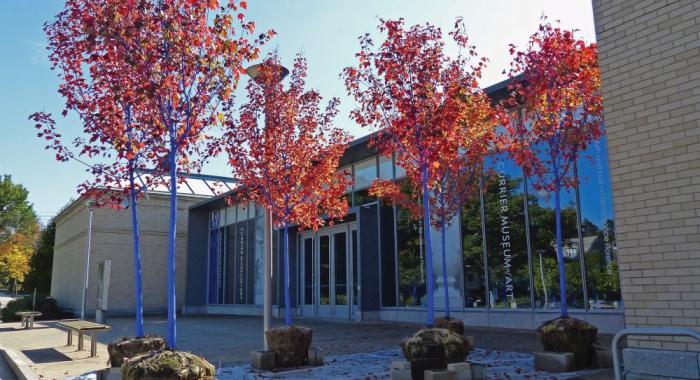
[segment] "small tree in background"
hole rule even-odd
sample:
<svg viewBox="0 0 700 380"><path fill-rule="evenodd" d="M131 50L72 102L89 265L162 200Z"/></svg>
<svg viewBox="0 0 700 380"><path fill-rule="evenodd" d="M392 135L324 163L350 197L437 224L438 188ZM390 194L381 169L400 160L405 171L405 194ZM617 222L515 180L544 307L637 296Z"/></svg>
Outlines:
<svg viewBox="0 0 700 380"><path fill-rule="evenodd" d="M32 204L28 201L28 191L20 184L14 183L10 175L4 175L0 180L0 282L4 285L16 285L23 282L30 268L29 263L32 256L36 237L39 230L38 220Z"/></svg>
<svg viewBox="0 0 700 380"><path fill-rule="evenodd" d="M453 184L461 186L464 170L462 154L470 153L459 149L477 143L464 134L484 121L481 112L488 102L477 86L485 59L480 59L472 66L469 60L476 56L474 47L470 46L460 19L455 24L455 29L449 33L460 49L460 54L456 59L446 56L441 29L428 24L405 28L403 19L395 21L380 20L379 30L387 34L386 40L376 50L368 33L360 38L361 50L357 53L358 65L344 69L343 74L348 93L360 103L350 116L361 125L379 130L378 136L373 142L386 157L395 154L397 165L403 167L412 187L419 190L420 200L402 197L409 201L417 201L422 211L426 256L427 314L426 325L432 326L434 321L433 281L433 263L430 231L432 208L440 203L431 200L431 192L441 187L447 191L449 178L454 178ZM373 188L373 195L394 197L400 194L397 185L380 179ZM453 215L451 200L443 197L443 213L436 220L447 223L448 215ZM470 106L475 115L481 115L475 118L470 117Z"/></svg>
<svg viewBox="0 0 700 380"><path fill-rule="evenodd" d="M348 206L343 194L349 183L345 173L338 171L339 161L350 138L342 129L333 126L332 122L338 111L339 100L333 97L324 110L321 105L322 97L316 90L306 90L307 63L303 57L297 55L291 74L289 86L286 90L281 82L280 63L277 54L272 54L264 61L256 78L247 84L248 102L241 107L239 121L234 123L232 115L228 118L230 127L225 134L229 163L244 189L245 199L256 202L270 211L275 225L283 229L285 325L291 325L291 301L289 285L289 239L288 232L290 225L295 224L302 228L318 228L346 215ZM262 116L265 120L264 124L259 122Z"/></svg>
<svg viewBox="0 0 700 380"><path fill-rule="evenodd" d="M55 223L55 218L51 218L48 222L41 230L38 240L36 244L34 253L29 262L29 271L25 277L25 281L22 288L27 292L33 292L35 289L39 294L46 295L50 294L55 237L56 224Z"/></svg>
<svg viewBox="0 0 700 380"><path fill-rule="evenodd" d="M511 118L507 126L510 139L510 154L533 181L533 186L538 190L544 190L554 195L556 248L560 277L561 317L568 317L564 262L562 247L560 191L564 188L572 188L578 185L572 168L583 150L592 142L602 137L602 98L600 92L600 74L597 61L597 51L595 43L588 44L582 40L576 38L574 31L564 30L547 23L545 18L538 32L532 35L526 51L517 51L512 44L510 50L513 57L509 77L515 79L511 85L512 97L508 106L523 108L522 118Z"/></svg>

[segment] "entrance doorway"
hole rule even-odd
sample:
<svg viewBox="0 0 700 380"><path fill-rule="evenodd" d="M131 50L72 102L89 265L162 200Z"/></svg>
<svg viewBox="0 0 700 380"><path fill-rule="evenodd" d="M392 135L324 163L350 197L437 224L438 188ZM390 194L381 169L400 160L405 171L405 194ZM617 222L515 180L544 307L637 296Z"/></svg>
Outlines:
<svg viewBox="0 0 700 380"><path fill-rule="evenodd" d="M300 266L301 310L302 315L319 318L350 319L355 319L358 301L357 272L357 231L355 223L347 223L342 225L320 229L316 232L310 231L302 234L300 251L301 255Z"/></svg>

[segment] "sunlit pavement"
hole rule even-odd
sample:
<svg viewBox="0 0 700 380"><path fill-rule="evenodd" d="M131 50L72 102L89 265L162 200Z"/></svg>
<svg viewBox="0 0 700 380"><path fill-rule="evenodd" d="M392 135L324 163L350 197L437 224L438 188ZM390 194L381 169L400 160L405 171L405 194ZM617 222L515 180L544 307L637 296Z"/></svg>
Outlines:
<svg viewBox="0 0 700 380"><path fill-rule="evenodd" d="M47 379L74 376L105 368L107 360L106 344L120 337L132 335L134 330L134 318L109 318L106 323L112 327L112 331L98 334L98 358L89 358L89 350L78 352L76 346L66 347L66 332L57 328L50 322L38 322L34 330L19 330L19 323L0 323L0 343L17 352L36 350L35 355L43 353L52 354L40 362L27 361L35 372ZM390 322L363 323L302 319L297 319L295 323L313 328L314 336L312 345L319 348L327 360L327 369L335 371L332 360L336 360L339 364L348 361L356 366L376 363L378 372L382 367L388 371L390 363L399 356L398 343L421 327L417 324ZM262 349L262 319L258 317L234 316L178 316L178 349L192 352L206 358L218 368L222 368L221 378L232 379L224 371L249 364L250 351ZM525 353L541 350L535 334L531 331L467 327L467 334L475 337L476 346L484 350L498 350ZM167 323L166 317L148 317L145 321L145 333L165 335ZM602 344L608 345L610 336L601 336ZM383 358L375 356L383 352L387 353ZM89 338L86 338L86 347L89 347ZM591 379L604 378L595 375ZM280 324L281 320L275 320L275 324ZM363 354L358 356L347 356L353 354Z"/></svg>

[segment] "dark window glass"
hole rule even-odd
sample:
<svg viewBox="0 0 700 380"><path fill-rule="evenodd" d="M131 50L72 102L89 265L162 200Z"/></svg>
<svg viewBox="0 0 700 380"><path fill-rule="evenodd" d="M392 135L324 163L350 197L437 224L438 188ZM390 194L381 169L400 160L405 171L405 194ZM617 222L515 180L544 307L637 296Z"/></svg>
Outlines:
<svg viewBox="0 0 700 380"><path fill-rule="evenodd" d="M354 204L355 206L359 206L376 201L376 198L370 196L369 194L369 190L365 189L363 190L355 191L354 194Z"/></svg>
<svg viewBox="0 0 700 380"><path fill-rule="evenodd" d="M486 299L486 280L484 272L483 236L481 216L481 203L479 197L475 198L465 203L461 211L462 247L463 262L464 298L465 308L483 307L487 306Z"/></svg>
<svg viewBox="0 0 700 380"><path fill-rule="evenodd" d="M381 245L380 249L381 261L381 274L382 306L389 307L396 306L396 262L394 246L394 210L392 205L380 207L380 223Z"/></svg>
<svg viewBox="0 0 700 380"><path fill-rule="evenodd" d="M334 265L335 283L335 305L348 305L347 294L347 245L346 232L334 234L334 257L335 261Z"/></svg>
<svg viewBox="0 0 700 380"><path fill-rule="evenodd" d="M415 220L407 209L397 207L397 237L399 276L400 306L424 306L424 297L426 296L424 262L425 258L423 239L423 233L422 220Z"/></svg>
<svg viewBox="0 0 700 380"><path fill-rule="evenodd" d="M359 290L358 275L357 275L359 268L358 245L359 244L357 230L352 230L352 245L353 267L352 275L353 287L353 304L358 306L359 300Z"/></svg>
<svg viewBox="0 0 700 380"><path fill-rule="evenodd" d="M589 308L594 309L615 309L621 307L620 302L621 298L614 225L612 198L608 161L607 141L604 136L600 141L593 142L581 156L578 162L579 190L583 247Z"/></svg>
<svg viewBox="0 0 700 380"><path fill-rule="evenodd" d="M226 227L227 234L226 238L225 285L225 295L224 304L233 304L235 297L235 279L234 279L236 271L236 244L237 240L236 225L235 223Z"/></svg>
<svg viewBox="0 0 700 380"><path fill-rule="evenodd" d="M320 298L319 300L321 305L329 305L330 303L330 239L328 235L322 235L319 239L320 272Z"/></svg>
<svg viewBox="0 0 700 380"><path fill-rule="evenodd" d="M503 155L498 155L487 159L486 173L484 180L484 202L489 290L487 303L493 308L531 308L530 285L524 208L524 190L521 170L514 162Z"/></svg>
<svg viewBox="0 0 700 380"><path fill-rule="evenodd" d="M304 304L309 305L313 304L313 238L305 238L304 241Z"/></svg>

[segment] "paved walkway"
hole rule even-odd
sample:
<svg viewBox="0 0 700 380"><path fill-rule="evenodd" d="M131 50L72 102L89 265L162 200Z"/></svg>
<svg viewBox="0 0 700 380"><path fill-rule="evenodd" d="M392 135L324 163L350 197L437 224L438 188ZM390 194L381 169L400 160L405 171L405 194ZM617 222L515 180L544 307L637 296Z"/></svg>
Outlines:
<svg viewBox="0 0 700 380"><path fill-rule="evenodd" d="M133 318L111 318L106 322L112 327L112 331L98 335L97 358L89 358L89 337L85 343L88 350L78 352L76 346L66 347L66 332L56 327L53 322L36 322L34 330L20 330L20 323L0 323L0 343L26 357L26 361L34 371L45 379L63 379L69 376L75 376L106 367L107 357L106 344L122 336L133 335ZM178 348L203 356L218 367L233 367L248 364L250 351L262 348L262 319L258 317L229 316L178 317ZM314 332L313 345L320 348L326 357L351 354L396 350L400 341L417 330L420 326L416 324L389 322L363 323L309 320L295 320L297 324L312 327ZM475 328L467 328L467 334L474 336L477 347L484 349L495 349L519 352L529 352L542 350L533 331ZM145 332L165 336L167 321L164 317L148 317L145 322ZM609 343L610 337L602 336L603 343Z"/></svg>

